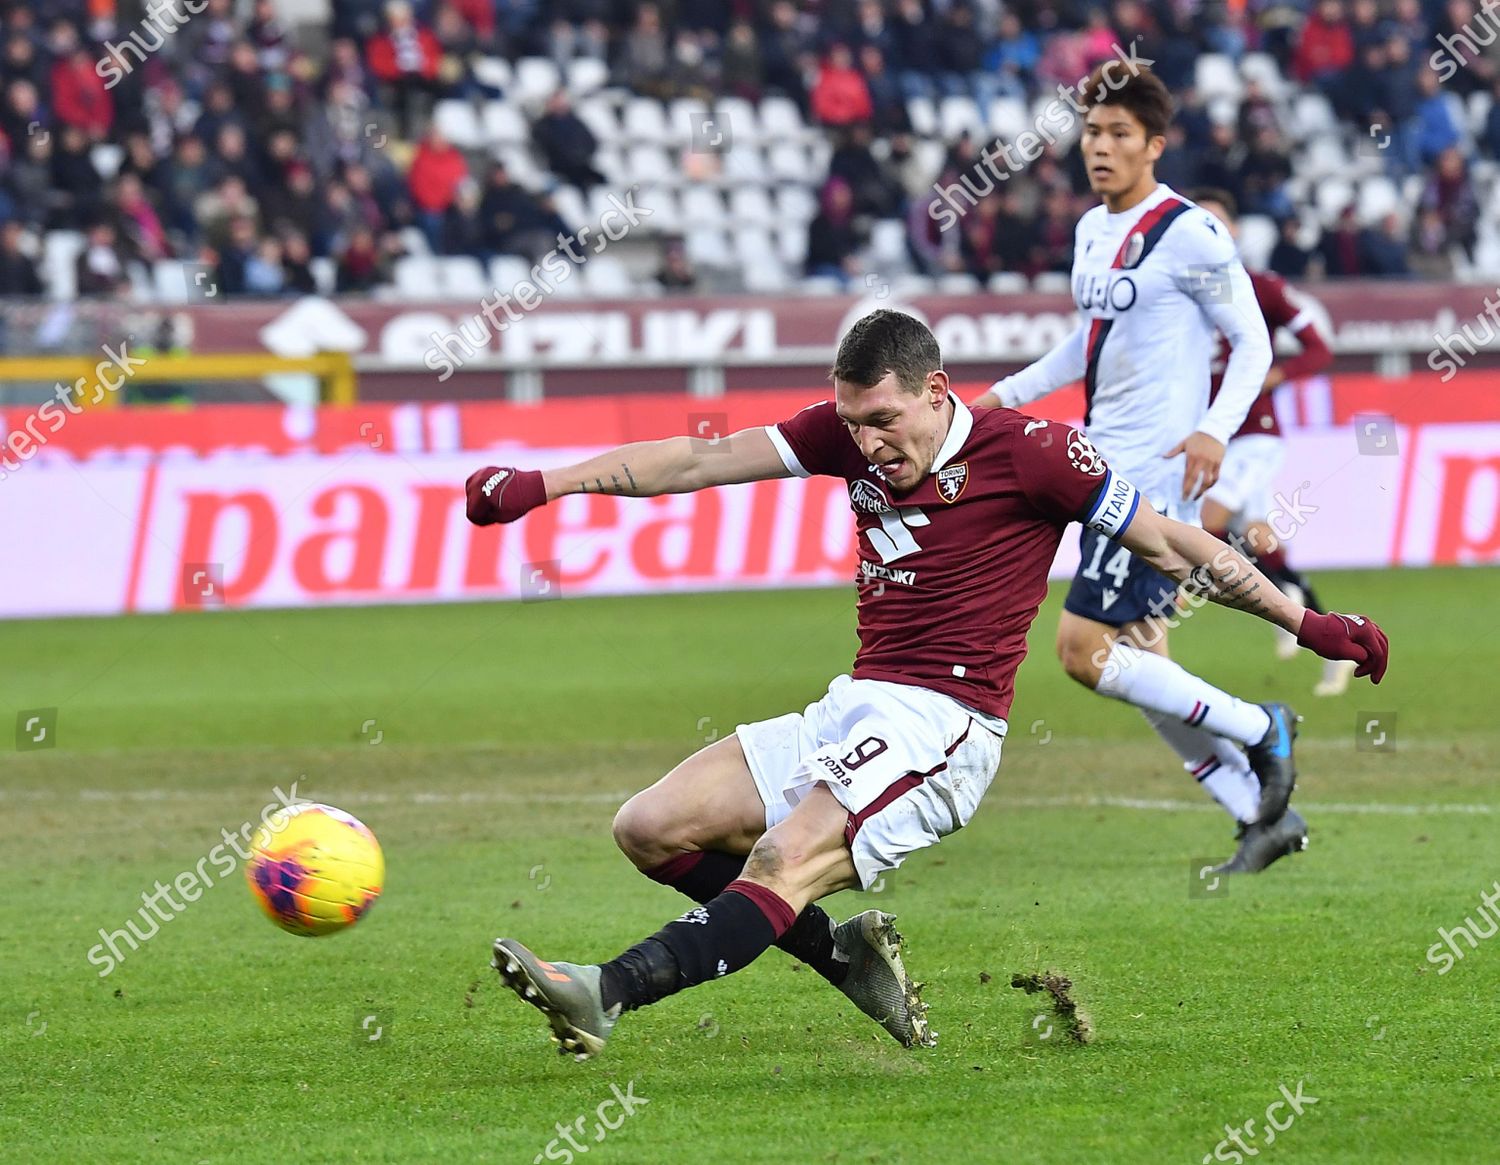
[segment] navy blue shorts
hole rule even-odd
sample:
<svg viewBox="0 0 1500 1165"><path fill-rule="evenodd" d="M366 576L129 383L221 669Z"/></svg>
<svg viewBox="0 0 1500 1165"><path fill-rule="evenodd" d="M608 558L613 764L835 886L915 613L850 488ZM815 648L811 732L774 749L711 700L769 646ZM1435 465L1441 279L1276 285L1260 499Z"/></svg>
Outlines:
<svg viewBox="0 0 1500 1165"><path fill-rule="evenodd" d="M1067 611L1091 620L1117 627L1154 615L1169 614L1174 608L1177 584L1121 545L1098 532L1085 528L1080 538L1081 560L1064 604Z"/></svg>

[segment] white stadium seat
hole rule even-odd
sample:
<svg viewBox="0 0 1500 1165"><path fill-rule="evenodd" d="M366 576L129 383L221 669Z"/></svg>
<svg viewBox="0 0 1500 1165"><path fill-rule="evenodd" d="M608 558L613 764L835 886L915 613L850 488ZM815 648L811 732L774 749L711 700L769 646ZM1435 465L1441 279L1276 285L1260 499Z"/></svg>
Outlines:
<svg viewBox="0 0 1500 1165"><path fill-rule="evenodd" d="M775 198L779 221L784 225L807 225L818 213L817 196L805 185L789 185L778 188Z"/></svg>
<svg viewBox="0 0 1500 1165"><path fill-rule="evenodd" d="M775 233L777 255L791 270L800 272L805 265L808 240L808 233L806 225L781 225Z"/></svg>
<svg viewBox="0 0 1500 1165"><path fill-rule="evenodd" d="M590 257L583 267L583 283L588 293L604 298L629 298L635 293L635 283L624 263L618 258L607 253L601 253Z"/></svg>
<svg viewBox="0 0 1500 1165"><path fill-rule="evenodd" d="M549 58L537 57L524 57L515 63L513 90L515 99L529 107L540 108L561 86L561 78L556 63Z"/></svg>
<svg viewBox="0 0 1500 1165"><path fill-rule="evenodd" d="M695 136L704 125L710 112L708 103L699 98L685 97L672 100L667 109L667 119L671 142L681 146L696 145L702 149L706 144L716 148L724 148L723 140L715 144L696 141Z"/></svg>
<svg viewBox="0 0 1500 1165"><path fill-rule="evenodd" d="M568 90L575 98L590 94L606 86L609 79L608 65L602 60L595 58L577 58L567 63L566 72L566 81Z"/></svg>
<svg viewBox="0 0 1500 1165"><path fill-rule="evenodd" d="M744 186L731 189L729 198L730 216L735 223L747 226L762 226L769 227L776 224L776 214L769 195L765 188L758 186Z"/></svg>
<svg viewBox="0 0 1500 1165"><path fill-rule="evenodd" d="M1226 55L1213 53L1203 53L1197 57L1195 69L1195 88L1206 102L1218 97L1226 97L1238 102L1242 94L1243 83L1232 59Z"/></svg>
<svg viewBox="0 0 1500 1165"><path fill-rule="evenodd" d="M463 150L473 150L481 148L484 143L484 132L473 106L467 101L452 99L438 101L434 109L434 124L451 143Z"/></svg>
<svg viewBox="0 0 1500 1165"><path fill-rule="evenodd" d="M692 185L684 189L682 200L682 220L689 228L700 227L722 228L730 224L723 201L717 190L701 185Z"/></svg>
<svg viewBox="0 0 1500 1165"><path fill-rule="evenodd" d="M415 299L440 299L445 295L440 285L438 261L429 255L406 255L397 259L393 266L394 285L401 295Z"/></svg>
<svg viewBox="0 0 1500 1165"><path fill-rule="evenodd" d="M955 140L967 132L977 140L986 138L984 119L973 99L965 96L944 97L939 107L939 131L945 140Z"/></svg>
<svg viewBox="0 0 1500 1165"><path fill-rule="evenodd" d="M797 105L788 98L779 96L769 96L762 100L759 111L761 132L767 140L801 140L806 134L807 130Z"/></svg>
<svg viewBox="0 0 1500 1165"><path fill-rule="evenodd" d="M767 166L762 150L752 142L744 142L736 135L733 148L721 156L723 178L736 182L760 185L772 181L772 176Z"/></svg>
<svg viewBox="0 0 1500 1165"><path fill-rule="evenodd" d="M727 270L734 266L734 259L723 230L715 228L695 228L686 234L685 247L688 258L695 265L713 269Z"/></svg>
<svg viewBox="0 0 1500 1165"><path fill-rule="evenodd" d="M931 138L938 135L938 123L936 109L931 99L923 97L913 97L907 101L907 115L915 134L922 138Z"/></svg>
<svg viewBox="0 0 1500 1165"><path fill-rule="evenodd" d="M772 236L769 230L763 227L740 226L737 222L731 234L736 255L741 264L747 264L754 260L756 256L774 254L774 245Z"/></svg>
<svg viewBox="0 0 1500 1165"><path fill-rule="evenodd" d="M767 158L770 172L776 180L805 183L811 183L820 175L811 163L805 149L799 145L784 141L770 147Z"/></svg>
<svg viewBox="0 0 1500 1165"><path fill-rule="evenodd" d="M613 103L607 97L596 96L582 99L575 105L574 112L586 125L602 145L614 143L622 139L622 128Z"/></svg>
<svg viewBox="0 0 1500 1165"><path fill-rule="evenodd" d="M587 221L587 206L581 193L576 187L569 185L560 185L553 192L554 202L560 216L573 230Z"/></svg>
<svg viewBox="0 0 1500 1165"><path fill-rule="evenodd" d="M1267 269L1270 254L1278 239L1279 232L1274 220L1267 216L1248 214L1240 218L1238 226L1238 246L1245 266L1251 269Z"/></svg>
<svg viewBox="0 0 1500 1165"><path fill-rule="evenodd" d="M513 83L513 71L509 61L498 57L478 57L471 62L471 70L475 79L482 85L508 93Z"/></svg>
<svg viewBox="0 0 1500 1165"><path fill-rule="evenodd" d="M998 97L991 101L989 109L988 126L991 133L1007 142L1014 142L1020 133L1032 127L1032 121L1024 102L1016 98Z"/></svg>
<svg viewBox="0 0 1500 1165"><path fill-rule="evenodd" d="M625 157L626 168L632 183L663 183L675 180L680 175L663 147L655 145L638 144L629 148Z"/></svg>
<svg viewBox="0 0 1500 1165"><path fill-rule="evenodd" d="M442 293L459 298L482 298L489 294L491 289L479 260L471 256L444 256L433 260L437 266Z"/></svg>
<svg viewBox="0 0 1500 1165"><path fill-rule="evenodd" d="M670 140L671 134L664 109L660 102L654 99L641 97L631 97L623 107L622 126L624 137L631 142L646 143L661 145Z"/></svg>
<svg viewBox="0 0 1500 1165"><path fill-rule="evenodd" d="M532 265L518 256L508 255L498 255L491 259L489 266L488 273L493 289L507 292L521 282L530 279Z"/></svg>
<svg viewBox="0 0 1500 1165"><path fill-rule="evenodd" d="M747 259L743 268L743 281L747 291L757 294L774 294L782 292L788 287L789 281L786 269L775 255L759 255Z"/></svg>
<svg viewBox="0 0 1500 1165"><path fill-rule="evenodd" d="M753 104L741 97L725 96L717 99L714 105L714 112L730 133L733 147L744 145L754 145L760 142L762 137L759 118Z"/></svg>
<svg viewBox="0 0 1500 1165"><path fill-rule="evenodd" d="M1360 183L1356 211L1360 223L1379 223L1389 212L1402 210L1401 194L1392 180L1382 175L1365 177Z"/></svg>
<svg viewBox="0 0 1500 1165"><path fill-rule="evenodd" d="M990 293L1000 295L1016 295L1026 293L1030 287L1025 275L1017 272L998 272L990 276L987 285L987 289Z"/></svg>
<svg viewBox="0 0 1500 1165"><path fill-rule="evenodd" d="M481 117L484 141L492 145L520 145L529 142L531 135L530 127L520 110L515 104L502 100L492 100L485 103Z"/></svg>

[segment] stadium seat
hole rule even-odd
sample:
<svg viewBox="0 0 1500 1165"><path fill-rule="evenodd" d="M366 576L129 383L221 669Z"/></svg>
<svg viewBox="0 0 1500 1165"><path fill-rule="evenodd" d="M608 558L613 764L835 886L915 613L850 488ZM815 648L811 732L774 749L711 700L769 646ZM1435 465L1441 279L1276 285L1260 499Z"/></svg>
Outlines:
<svg viewBox="0 0 1500 1165"><path fill-rule="evenodd" d="M802 146L791 142L781 141L771 147L767 156L768 165L772 177L780 181L809 183L819 180L821 173L810 163L807 152Z"/></svg>
<svg viewBox="0 0 1500 1165"><path fill-rule="evenodd" d="M658 145L638 144L629 148L625 156L625 164L631 183L668 183L679 179L680 171L674 166L665 149Z"/></svg>
<svg viewBox="0 0 1500 1165"><path fill-rule="evenodd" d="M337 261L329 256L314 256L309 261L309 267L318 293L325 296L331 296L337 293Z"/></svg>
<svg viewBox="0 0 1500 1165"><path fill-rule="evenodd" d="M776 231L776 253L784 264L793 271L802 271L806 261L808 232L805 224L781 225Z"/></svg>
<svg viewBox="0 0 1500 1165"><path fill-rule="evenodd" d="M681 97L671 101L667 110L667 118L670 140L676 146L721 149L726 148L722 135L718 142L697 141L695 136L704 126L709 114L709 104L702 99L693 97ZM716 125L715 132L721 134Z"/></svg>
<svg viewBox="0 0 1500 1165"><path fill-rule="evenodd" d="M1226 55L1214 53L1203 53L1198 56L1195 65L1195 87L1205 102L1221 97L1229 98L1237 104L1243 93L1243 83L1232 59Z"/></svg>
<svg viewBox="0 0 1500 1165"><path fill-rule="evenodd" d="M1247 81L1254 80L1259 82L1265 95L1275 102L1284 101L1291 87L1283 75L1274 56L1263 52L1248 52L1240 58L1240 74Z"/></svg>
<svg viewBox="0 0 1500 1165"><path fill-rule="evenodd" d="M700 185L692 185L684 190L682 200L682 220L689 228L702 227L722 228L728 225L728 218L722 198L716 190Z"/></svg>
<svg viewBox="0 0 1500 1165"><path fill-rule="evenodd" d="M732 232L733 246L737 258L742 265L752 262L757 255L767 255L774 254L774 243L770 230L760 227L742 226L737 222Z"/></svg>
<svg viewBox="0 0 1500 1165"><path fill-rule="evenodd" d="M1297 94L1291 105L1290 129L1294 140L1304 141L1323 135L1336 135L1340 133L1340 126L1329 101L1320 93L1307 91Z"/></svg>
<svg viewBox="0 0 1500 1165"><path fill-rule="evenodd" d="M560 185L553 192L554 201L559 214L568 226L574 229L588 221L587 206L582 194L576 187L569 185Z"/></svg>
<svg viewBox="0 0 1500 1165"><path fill-rule="evenodd" d="M790 284L786 270L782 263L773 255L757 255L746 260L742 272L745 289L751 293L762 294L774 294L784 292Z"/></svg>
<svg viewBox="0 0 1500 1165"><path fill-rule="evenodd" d="M1302 171L1310 178L1316 179L1326 176L1344 176L1351 170L1352 161L1338 137L1333 135L1319 135L1306 142L1301 167Z"/></svg>
<svg viewBox="0 0 1500 1165"><path fill-rule="evenodd" d="M95 170L105 182L115 179L125 156L124 148L114 143L104 142L94 145L90 150L90 160Z"/></svg>
<svg viewBox="0 0 1500 1165"><path fill-rule="evenodd" d="M451 143L463 150L477 150L485 144L485 134L473 106L465 100L445 99L437 103L434 110L434 124Z"/></svg>
<svg viewBox="0 0 1500 1165"><path fill-rule="evenodd" d="M965 96L950 96L942 99L938 110L939 131L944 140L956 140L966 132L977 140L986 139L984 119L972 98Z"/></svg>
<svg viewBox="0 0 1500 1165"><path fill-rule="evenodd" d="M481 85L507 93L512 86L514 75L510 62L502 57L476 57L471 62L470 67L475 80Z"/></svg>
<svg viewBox="0 0 1500 1165"><path fill-rule="evenodd" d="M1332 227L1345 207L1355 201L1355 191L1352 184L1345 179L1330 175L1314 187L1315 209L1323 225Z"/></svg>
<svg viewBox="0 0 1500 1165"><path fill-rule="evenodd" d="M777 217L769 195L765 188L758 186L738 186L731 189L729 197L730 217L735 223L753 227L770 227L776 225Z"/></svg>
<svg viewBox="0 0 1500 1165"><path fill-rule="evenodd" d="M733 148L722 155L722 177L735 182L762 185L773 181L761 149L752 142L742 141L736 133Z"/></svg>
<svg viewBox="0 0 1500 1165"><path fill-rule="evenodd" d="M803 276L798 283L798 288L806 295L830 296L842 294L845 290L842 282L834 276Z"/></svg>
<svg viewBox="0 0 1500 1165"><path fill-rule="evenodd" d="M1467 106L1467 119L1470 136L1478 139L1484 135L1488 118L1493 102L1492 94L1484 90L1477 90L1469 95Z"/></svg>
<svg viewBox="0 0 1500 1165"><path fill-rule="evenodd" d="M178 304L190 301L188 282L189 277L187 267L183 262L173 259L159 259L152 266L153 299L157 302L168 304Z"/></svg>
<svg viewBox="0 0 1500 1165"><path fill-rule="evenodd" d="M683 222L683 215L680 196L673 187L662 185L642 185L638 191L635 201L638 206L651 211L651 216L643 219L641 227L637 229L644 233L660 232L671 233L679 230Z"/></svg>
<svg viewBox="0 0 1500 1165"><path fill-rule="evenodd" d="M571 95L576 98L591 94L605 87L609 80L609 68L605 61L595 58L584 57L568 61L566 68L566 85Z"/></svg>
<svg viewBox="0 0 1500 1165"><path fill-rule="evenodd" d="M784 225L797 225L804 226L812 220L818 212L817 196L805 185L781 186L776 193L775 199L779 221Z"/></svg>
<svg viewBox="0 0 1500 1165"><path fill-rule="evenodd" d="M542 186L546 179L546 174L537 164L530 149L526 147L516 146L501 146L494 149L494 156L503 161L513 181L524 187L534 190Z"/></svg>
<svg viewBox="0 0 1500 1165"><path fill-rule="evenodd" d="M624 152L620 147L613 145L600 145L596 151L593 160L593 165L612 185L620 187L628 186L634 179L629 175Z"/></svg>
<svg viewBox="0 0 1500 1165"><path fill-rule="evenodd" d="M421 300L442 299L445 293L441 285L439 261L429 255L406 255L396 260L393 266L394 286L401 295Z"/></svg>
<svg viewBox="0 0 1500 1165"><path fill-rule="evenodd" d="M1033 126L1025 103L1017 98L1007 97L997 97L990 102L988 113L988 128L991 133L1009 143L1015 141L1019 134Z"/></svg>
<svg viewBox="0 0 1500 1165"><path fill-rule="evenodd" d="M903 219L883 219L872 223L869 249L872 266L883 274L890 275L907 268L911 264L907 244L907 229Z"/></svg>
<svg viewBox="0 0 1500 1165"><path fill-rule="evenodd" d="M731 136L733 147L758 144L762 138L759 119L753 104L743 98L732 96L722 96L714 104L714 112Z"/></svg>
<svg viewBox="0 0 1500 1165"><path fill-rule="evenodd" d="M586 125L602 145L606 145L618 142L623 136L620 122L615 110L615 104L607 97L597 95L579 100L575 106L574 112Z"/></svg>
<svg viewBox="0 0 1500 1165"><path fill-rule="evenodd" d="M66 230L51 230L44 235L42 255L38 273L47 287L49 298L56 300L71 300L76 298L77 289L76 272L76 262L85 245L85 237L81 232Z"/></svg>
<svg viewBox="0 0 1500 1165"><path fill-rule="evenodd" d="M1361 223L1377 223L1390 212L1403 210L1399 189L1391 179L1382 175L1365 177L1360 183L1355 213Z"/></svg>
<svg viewBox="0 0 1500 1165"><path fill-rule="evenodd" d="M409 226L400 229L398 235L406 254L411 255L429 255L431 251L427 237L419 227Z"/></svg>
<svg viewBox="0 0 1500 1165"><path fill-rule="evenodd" d="M519 256L507 255L497 255L490 260L488 273L492 288L507 292L521 282L530 279L532 264Z"/></svg>
<svg viewBox="0 0 1500 1165"><path fill-rule="evenodd" d="M1068 274L1060 272L1041 272L1034 277L1031 282L1032 290L1039 294L1068 294L1071 290L1071 280Z"/></svg>
<svg viewBox="0 0 1500 1165"><path fill-rule="evenodd" d="M726 270L735 266L733 256L722 229L701 227L687 231L685 247L688 258L695 265L711 269Z"/></svg>
<svg viewBox="0 0 1500 1165"><path fill-rule="evenodd" d="M466 299L479 299L489 294L491 289L479 260L471 256L444 256L435 259L441 291L446 295Z"/></svg>
<svg viewBox="0 0 1500 1165"><path fill-rule="evenodd" d="M970 273L946 273L936 278L936 285L938 292L944 294L963 295L976 294L982 289L979 280Z"/></svg>
<svg viewBox="0 0 1500 1165"><path fill-rule="evenodd" d="M761 132L765 139L779 141L802 141L808 132L797 105L787 97L769 96L762 100L759 111Z"/></svg>
<svg viewBox="0 0 1500 1165"><path fill-rule="evenodd" d="M590 256L582 269L584 289L592 295L606 298L629 298L634 294L635 282L625 264L618 257L605 253Z"/></svg>
<svg viewBox="0 0 1500 1165"><path fill-rule="evenodd" d="M528 143L531 137L530 127L517 106L504 100L491 100L484 104L481 120L484 141L490 145L522 145Z"/></svg>
<svg viewBox="0 0 1500 1165"><path fill-rule="evenodd" d="M896 275L890 282L889 294L896 299L908 299L933 294L936 290L936 282L927 276L915 274Z"/></svg>
<svg viewBox="0 0 1500 1165"><path fill-rule="evenodd" d="M1029 284L1025 275L1018 272L997 272L990 276L987 285L987 289L990 293L1000 295L1014 295L1025 294L1029 289Z"/></svg>
<svg viewBox="0 0 1500 1165"><path fill-rule="evenodd" d="M513 98L526 106L539 109L561 86L562 82L556 63L549 58L539 57L523 57L514 64Z"/></svg>
<svg viewBox="0 0 1500 1165"><path fill-rule="evenodd" d="M907 101L907 115L915 133L918 137L930 139L938 135L938 125L936 109L932 100L925 97L913 97Z"/></svg>
<svg viewBox="0 0 1500 1165"><path fill-rule="evenodd" d="M1253 270L1263 270L1268 267L1270 255L1279 237L1279 232L1275 221L1268 216L1251 214L1242 216L1239 221L1238 245L1245 266Z"/></svg>
<svg viewBox="0 0 1500 1165"><path fill-rule="evenodd" d="M671 139L671 133L662 104L655 99L639 97L629 98L623 107L622 129L625 139L631 142L664 145Z"/></svg>

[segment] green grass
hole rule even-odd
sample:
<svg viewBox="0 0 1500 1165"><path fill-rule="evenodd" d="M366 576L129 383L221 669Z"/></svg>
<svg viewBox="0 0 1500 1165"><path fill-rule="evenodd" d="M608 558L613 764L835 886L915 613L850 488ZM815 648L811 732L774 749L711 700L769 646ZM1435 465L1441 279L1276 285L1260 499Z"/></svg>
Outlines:
<svg viewBox="0 0 1500 1165"><path fill-rule="evenodd" d="M500 990L487 966L489 940L507 932L560 957L607 958L680 911L683 900L633 873L611 844L608 825L617 802L735 723L803 707L853 655L851 597L842 590L498 605L231 613L0 625L0 713L56 707L56 749L0 753L0 1160L145 1162L536 1161L569 1122L630 1085L650 1102L590 1150L589 1160L632 1162L1204 1161L1231 1126L1257 1119L1250 1141L1269 1162L1493 1160L1500 938L1439 976L1424 955L1441 928L1458 926L1500 875L1495 829L1493 570L1327 575L1326 596L1381 619L1394 644L1388 682L1332 701L1308 697L1317 661L1274 662L1268 630L1244 617L1206 610L1173 637L1178 658L1244 696L1290 696L1305 714L1299 800L1314 829L1311 851L1208 899L1189 896L1196 861L1229 854L1229 828L1130 709L1090 697L1063 678L1050 653L1058 594L1039 617L1001 772L974 824L889 877L880 894L842 895L829 906L839 916L873 904L897 912L942 1041L935 1051L903 1051L811 973L774 951L746 971L626 1018L602 1060L580 1066L553 1056L536 1016ZM281 934L259 915L237 873L217 885L103 979L85 952L138 909L142 892L190 867L290 782L365 819L383 840L389 870L385 897L353 932L311 942ZM1026 1039L1038 1002L1007 985L1014 971L1067 973L1098 1034L1089 1047ZM1319 1101L1268 1145L1261 1114L1297 1081ZM1356 751L1357 713L1395 714L1396 753ZM355 1040L367 1014L383 1029L378 1042Z"/></svg>

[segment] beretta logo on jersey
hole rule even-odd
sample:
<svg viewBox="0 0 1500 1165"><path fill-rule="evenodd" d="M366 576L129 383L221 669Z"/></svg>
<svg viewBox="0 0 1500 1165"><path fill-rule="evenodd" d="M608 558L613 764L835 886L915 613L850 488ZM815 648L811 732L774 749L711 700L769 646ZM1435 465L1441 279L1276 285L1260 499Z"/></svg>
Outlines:
<svg viewBox="0 0 1500 1165"><path fill-rule="evenodd" d="M1125 268L1133 268L1140 260L1144 251L1145 241L1144 235L1139 232L1134 232L1129 237L1126 243L1121 266Z"/></svg>
<svg viewBox="0 0 1500 1165"><path fill-rule="evenodd" d="M1069 430L1067 450L1070 461L1075 468L1092 476L1102 476L1107 470L1102 456L1086 435L1076 430Z"/></svg>
<svg viewBox="0 0 1500 1165"><path fill-rule="evenodd" d="M969 469L967 462L962 462L956 465L947 466L937 472L937 489L945 502L952 503L961 495L968 481Z"/></svg>
<svg viewBox="0 0 1500 1165"><path fill-rule="evenodd" d="M872 514L890 513L893 507L880 489L866 480L860 479L849 483L850 498L852 507L859 511Z"/></svg>

